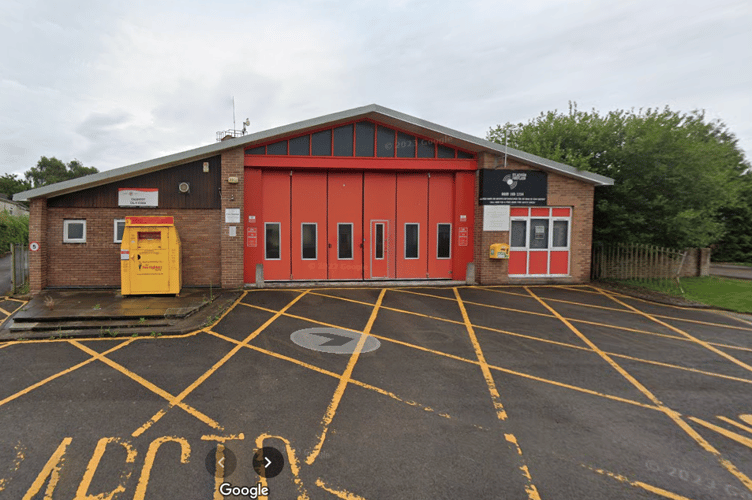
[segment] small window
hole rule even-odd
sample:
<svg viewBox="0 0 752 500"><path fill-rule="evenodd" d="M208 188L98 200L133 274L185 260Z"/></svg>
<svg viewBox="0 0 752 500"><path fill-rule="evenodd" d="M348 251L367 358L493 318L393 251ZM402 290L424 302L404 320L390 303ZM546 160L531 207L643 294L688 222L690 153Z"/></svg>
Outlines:
<svg viewBox="0 0 752 500"><path fill-rule="evenodd" d="M548 249L548 241L549 219L531 219L530 223L531 231L529 243L529 249Z"/></svg>
<svg viewBox="0 0 752 500"><path fill-rule="evenodd" d="M379 126L377 130L377 157L394 157L394 152L395 130L388 128Z"/></svg>
<svg viewBox="0 0 752 500"><path fill-rule="evenodd" d="M380 260L384 258L384 223L377 223L375 226L376 231L375 238L375 258Z"/></svg>
<svg viewBox="0 0 752 500"><path fill-rule="evenodd" d="M338 259L353 259L353 223L338 223Z"/></svg>
<svg viewBox="0 0 752 500"><path fill-rule="evenodd" d="M473 158L473 154L464 151L458 150L457 151L457 158L460 159L471 159Z"/></svg>
<svg viewBox="0 0 752 500"><path fill-rule="evenodd" d="M302 237L302 260L316 260L317 256L317 223L304 223L301 225Z"/></svg>
<svg viewBox="0 0 752 500"><path fill-rule="evenodd" d="M451 238L451 224L443 223L438 224L437 237L437 259L446 259L450 258Z"/></svg>
<svg viewBox="0 0 752 500"><path fill-rule="evenodd" d="M374 144L375 124L368 122L359 122L355 125L356 143L356 156L361 157L374 157Z"/></svg>
<svg viewBox="0 0 752 500"><path fill-rule="evenodd" d="M265 153L265 146L260 146L246 150L246 154L257 155L264 155Z"/></svg>
<svg viewBox="0 0 752 500"><path fill-rule="evenodd" d="M568 247L568 221L564 220L554 220L553 225L553 238L552 247Z"/></svg>
<svg viewBox="0 0 752 500"><path fill-rule="evenodd" d="M435 146L434 142L427 139L418 139L418 145L417 154L418 158L435 158Z"/></svg>
<svg viewBox="0 0 752 500"><path fill-rule="evenodd" d="M510 247L520 247L524 248L526 245L526 226L527 222L523 220L511 220L511 228Z"/></svg>
<svg viewBox="0 0 752 500"><path fill-rule="evenodd" d="M114 219L114 243L121 243L123 236L125 224L125 219Z"/></svg>
<svg viewBox="0 0 752 500"><path fill-rule="evenodd" d="M309 155L310 136L306 135L289 140L289 151L290 155Z"/></svg>
<svg viewBox="0 0 752 500"><path fill-rule="evenodd" d="M287 140L278 142L274 143L267 146L267 155L288 155L287 144Z"/></svg>
<svg viewBox="0 0 752 500"><path fill-rule="evenodd" d="M413 158L416 156L415 149L415 144L416 140L415 136L409 135L398 131L397 137L396 156L400 158Z"/></svg>
<svg viewBox="0 0 752 500"><path fill-rule="evenodd" d="M311 152L312 156L331 156L331 152L332 130L325 130L323 131L312 134Z"/></svg>
<svg viewBox="0 0 752 500"><path fill-rule="evenodd" d="M333 150L334 156L353 156L353 125L347 125L333 129Z"/></svg>
<svg viewBox="0 0 752 500"><path fill-rule="evenodd" d="M64 220L64 243L86 243L86 220Z"/></svg>
<svg viewBox="0 0 752 500"><path fill-rule="evenodd" d="M405 223L405 259L419 259L419 224L415 223Z"/></svg>
<svg viewBox="0 0 752 500"><path fill-rule="evenodd" d="M437 157L440 158L454 158L455 156L455 150L452 148L439 144L437 147Z"/></svg>
<svg viewBox="0 0 752 500"><path fill-rule="evenodd" d="M265 223L265 259L270 260L281 260L281 255L280 250L281 246L280 241L280 223Z"/></svg>

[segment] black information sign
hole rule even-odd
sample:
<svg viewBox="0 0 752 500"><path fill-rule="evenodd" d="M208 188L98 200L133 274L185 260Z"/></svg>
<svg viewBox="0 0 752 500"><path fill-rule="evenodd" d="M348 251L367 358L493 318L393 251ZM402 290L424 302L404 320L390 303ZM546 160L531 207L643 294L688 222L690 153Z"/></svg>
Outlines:
<svg viewBox="0 0 752 500"><path fill-rule="evenodd" d="M547 205L547 172L524 170L520 171L508 170L496 170L480 169L479 205L511 205L515 206L528 205Z"/></svg>

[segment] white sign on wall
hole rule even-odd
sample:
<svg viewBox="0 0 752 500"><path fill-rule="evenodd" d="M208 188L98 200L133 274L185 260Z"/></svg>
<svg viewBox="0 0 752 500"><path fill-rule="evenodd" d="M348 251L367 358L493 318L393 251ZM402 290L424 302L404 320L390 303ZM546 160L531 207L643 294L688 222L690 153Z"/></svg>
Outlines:
<svg viewBox="0 0 752 500"><path fill-rule="evenodd" d="M122 207L158 207L158 188L118 188L118 205Z"/></svg>
<svg viewBox="0 0 752 500"><path fill-rule="evenodd" d="M484 205L483 224L483 231L509 231L510 219L510 205Z"/></svg>
<svg viewBox="0 0 752 500"><path fill-rule="evenodd" d="M240 208L229 208L225 210L225 223L231 224L234 223L241 223L240 216Z"/></svg>

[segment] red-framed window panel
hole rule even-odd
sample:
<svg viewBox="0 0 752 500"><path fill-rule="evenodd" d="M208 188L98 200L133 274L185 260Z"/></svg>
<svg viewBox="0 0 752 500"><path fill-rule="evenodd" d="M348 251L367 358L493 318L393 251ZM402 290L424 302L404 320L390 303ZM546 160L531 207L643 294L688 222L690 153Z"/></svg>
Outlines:
<svg viewBox="0 0 752 500"><path fill-rule="evenodd" d="M571 238L571 229L572 211L571 207L512 207L510 211L510 256L508 272L509 276L567 276L570 272Z"/></svg>
<svg viewBox="0 0 752 500"><path fill-rule="evenodd" d="M476 155L463 149L445 144L438 140L415 134L371 120L357 120L336 125L313 130L305 133L271 140L245 149L245 156L275 156L352 157L363 158L438 159L476 160ZM364 123L373 126L373 146L371 155L358 154L357 126ZM348 127L352 127L352 153L348 155L335 155L335 130ZM314 154L313 149L314 135L329 131L330 143L328 154ZM390 156L379 155L379 132L380 128L384 137L383 131L388 130L393 132L391 152ZM308 154L292 154L289 142L302 139L308 137ZM399 156L397 150L401 148L412 148L410 156ZM434 153L430 156L420 156L431 148Z"/></svg>

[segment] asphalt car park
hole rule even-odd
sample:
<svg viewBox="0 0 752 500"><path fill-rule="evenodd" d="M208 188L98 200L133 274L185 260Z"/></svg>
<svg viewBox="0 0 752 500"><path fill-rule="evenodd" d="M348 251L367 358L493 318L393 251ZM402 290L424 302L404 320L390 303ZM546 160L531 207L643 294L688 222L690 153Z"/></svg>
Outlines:
<svg viewBox="0 0 752 500"><path fill-rule="evenodd" d="M581 286L258 289L246 291L216 323L185 336L71 339L1 342L0 348L0 498L222 498L222 483L250 497L266 486L269 498L439 498L578 499L589 498L752 499L752 321L720 312L658 305L585 285ZM279 450L285 463L277 477L260 476L253 455L264 446ZM0 319L22 305L22 301L0 300Z"/></svg>

